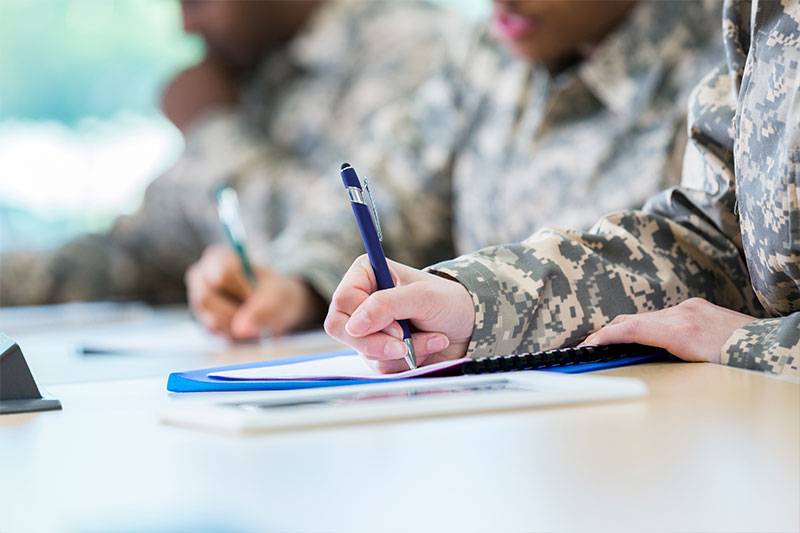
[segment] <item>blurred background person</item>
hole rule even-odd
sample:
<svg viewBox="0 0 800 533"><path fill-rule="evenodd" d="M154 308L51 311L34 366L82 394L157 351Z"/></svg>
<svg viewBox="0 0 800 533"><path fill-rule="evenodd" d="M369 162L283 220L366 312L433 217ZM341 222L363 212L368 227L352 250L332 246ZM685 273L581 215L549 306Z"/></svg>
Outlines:
<svg viewBox="0 0 800 533"><path fill-rule="evenodd" d="M175 166L148 186L143 203L135 213L118 218L109 231L85 235L49 251L18 250L0 255L0 305L40 304L74 300L137 299L158 303L185 301L184 273L208 245L223 241L212 192L227 182L239 189L246 224L254 242L249 243L254 250L281 231L297 195L305 194L310 181L325 173L329 165L343 156L341 151L359 132L366 119L382 106L410 92L429 73L437 57L436 49L448 27L459 24L457 17L427 3L335 0L261 1L236 1L186 0L181 3L184 30L202 36L205 52L201 61L176 75L164 90L162 104L165 115L185 134L185 150Z"/></svg>
<svg viewBox="0 0 800 533"><path fill-rule="evenodd" d="M386 254L399 262L420 267L494 244L521 240L543 225L586 228L607 212L638 207L658 190L677 183L686 139L686 105L689 93L703 74L722 57L719 34L720 2L676 2L611 0L518 1L496 0L489 25L450 42L448 59L414 96L384 110L372 122L363 142L351 149L349 159L362 175L370 175L380 211ZM229 298L223 315L204 303L227 297L241 281L241 270L231 251L212 248L190 271L192 302L199 316L208 318L207 326L234 337L253 337L263 330L279 333L292 329L320 313L314 306L329 300L342 275L363 248L334 172L318 186L332 188L328 194L318 193L308 195L305 210L271 246L273 255L258 268L261 277L255 291L243 298ZM298 287L297 280L304 280L304 297L293 295L284 287Z"/></svg>

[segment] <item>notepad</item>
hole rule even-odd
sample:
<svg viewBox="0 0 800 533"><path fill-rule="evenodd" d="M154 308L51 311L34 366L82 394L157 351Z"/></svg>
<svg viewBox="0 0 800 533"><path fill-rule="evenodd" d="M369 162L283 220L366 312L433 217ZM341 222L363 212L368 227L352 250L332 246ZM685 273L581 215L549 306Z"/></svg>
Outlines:
<svg viewBox="0 0 800 533"><path fill-rule="evenodd" d="M586 363L619 360L633 356L642 357L658 357L669 356L663 350L647 346L628 344L624 345L592 346L559 349L533 353L515 354L474 359L467 357L425 366L403 372L391 374L381 374L372 369L363 358L355 354L347 354L280 365L269 365L230 369L221 369L207 373L209 378L236 381L324 381L347 380L393 380L432 376L478 374L559 367Z"/></svg>
<svg viewBox="0 0 800 533"><path fill-rule="evenodd" d="M171 392L270 391L373 384L379 382L414 380L414 378L430 378L529 370L574 374L643 363L676 360L664 351L650 347L630 344L598 347L567 348L542 352L477 358L464 358L421 367L415 370L392 374L378 374L351 350L304 355L282 360L274 360L172 373L167 380L167 389Z"/></svg>
<svg viewBox="0 0 800 533"><path fill-rule="evenodd" d="M392 374L381 374L371 368L362 357L356 354L349 354L336 357L306 361L285 365L255 367L224 371L211 372L207 375L213 378L231 380L257 380L261 381L292 380L352 380L359 379L392 380L421 377L440 373L448 369L461 367L467 358L458 359L425 366L403 372Z"/></svg>

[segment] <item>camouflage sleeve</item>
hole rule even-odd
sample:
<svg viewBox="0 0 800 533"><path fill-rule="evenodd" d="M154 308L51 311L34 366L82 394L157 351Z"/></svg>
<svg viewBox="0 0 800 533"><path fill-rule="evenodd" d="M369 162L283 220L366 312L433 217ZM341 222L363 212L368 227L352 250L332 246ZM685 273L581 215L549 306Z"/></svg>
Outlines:
<svg viewBox="0 0 800 533"><path fill-rule="evenodd" d="M142 299L158 301L174 301L179 298L178 285L180 277L170 277L163 261L148 261L161 254L160 247L148 245L155 239L165 239L166 235L158 233L159 224L164 224L164 233L171 233L177 225L174 206L166 199L157 197L158 187L150 187L145 199L145 206L133 215L120 217L109 232L80 236L53 250L41 252L9 252L0 256L0 299L1 305L35 305L76 300L125 299ZM184 240L175 247L183 247L188 240ZM151 219L149 215L157 215L157 220Z"/></svg>
<svg viewBox="0 0 800 533"><path fill-rule="evenodd" d="M620 314L630 314L667 308L691 297L701 297L731 309L752 313L753 298L744 279L743 265L731 272L726 263L742 263L736 250L722 239L717 242L705 238L702 233L713 231L712 225L697 219L698 228L688 228L662 216L639 211L630 211L607 216L588 232L544 229L522 243L492 247L431 267L430 271L458 280L472 294L477 319L468 352L471 357L543 350L576 344Z"/></svg>
<svg viewBox="0 0 800 533"><path fill-rule="evenodd" d="M755 320L746 326L735 331L723 347L721 360L723 364L737 367L786 375L800 376L800 312L785 317Z"/></svg>
<svg viewBox="0 0 800 533"><path fill-rule="evenodd" d="M196 124L187 136L184 154L174 167L156 180L148 187L141 205L135 213L119 217L108 232L79 237L53 250L42 252L9 252L0 256L0 305L31 305L76 300L117 299L139 299L155 302L171 302L184 300L183 276L187 267L198 258L203 249L216 234L218 224L208 192L216 183L247 163L262 148L241 129L234 113L221 112L211 114Z"/></svg>
<svg viewBox="0 0 800 533"><path fill-rule="evenodd" d="M764 315L753 292L743 257L735 209L735 189L732 154L732 123L735 107L726 70L718 70L710 74L693 97L695 103L690 109L689 144L685 161L682 187L670 189L651 200L643 211L628 211L607 216L587 232L544 229L521 243L496 246L431 267L432 271L458 280L471 292L476 310L476 322L469 350L470 355L487 355L548 349L575 344L619 315L664 309L696 296L725 307L756 316Z"/></svg>

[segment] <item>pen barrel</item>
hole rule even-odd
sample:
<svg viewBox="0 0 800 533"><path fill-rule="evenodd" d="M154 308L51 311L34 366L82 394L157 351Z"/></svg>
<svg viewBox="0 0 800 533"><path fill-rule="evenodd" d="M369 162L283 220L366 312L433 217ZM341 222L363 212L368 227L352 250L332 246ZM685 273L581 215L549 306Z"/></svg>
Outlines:
<svg viewBox="0 0 800 533"><path fill-rule="evenodd" d="M363 204L351 203L358 227L372 268L375 275L378 290L383 290L395 287L385 256L380 239L379 239L368 207ZM412 337L412 331L408 320L397 320L402 329L404 340Z"/></svg>
<svg viewBox="0 0 800 533"><path fill-rule="evenodd" d="M244 275L248 281L253 285L255 285L257 281L253 268L243 244L239 242L234 242L233 247L240 261Z"/></svg>
<svg viewBox="0 0 800 533"><path fill-rule="evenodd" d="M375 275L378 289L381 290L395 287L394 283L385 258L380 240L372 220L370 210L366 205L357 203L351 203L361 237L372 268Z"/></svg>
<svg viewBox="0 0 800 533"><path fill-rule="evenodd" d="M400 325L403 332L403 339L407 339L412 337L412 333L409 321L404 319L402 320L398 320L399 325Z"/></svg>

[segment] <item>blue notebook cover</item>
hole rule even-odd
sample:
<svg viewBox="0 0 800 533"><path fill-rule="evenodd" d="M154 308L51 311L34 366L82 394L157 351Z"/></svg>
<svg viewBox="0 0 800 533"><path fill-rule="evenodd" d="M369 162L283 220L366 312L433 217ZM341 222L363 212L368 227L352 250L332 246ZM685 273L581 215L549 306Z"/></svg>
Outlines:
<svg viewBox="0 0 800 533"><path fill-rule="evenodd" d="M343 380L234 380L209 377L208 373L251 368L281 365L354 354L353 350L341 350L341 351L318 353L283 359L195 370L170 374L167 383L167 390L171 392L259 391L274 390L285 390L322 387L341 386L372 383L376 381L367 379ZM645 355L628 357L604 362L578 364L542 369L544 371L572 374L602 370L651 362L665 361L670 359L660 355ZM384 379L380 382L397 381ZM427 379L423 377L415 379Z"/></svg>

